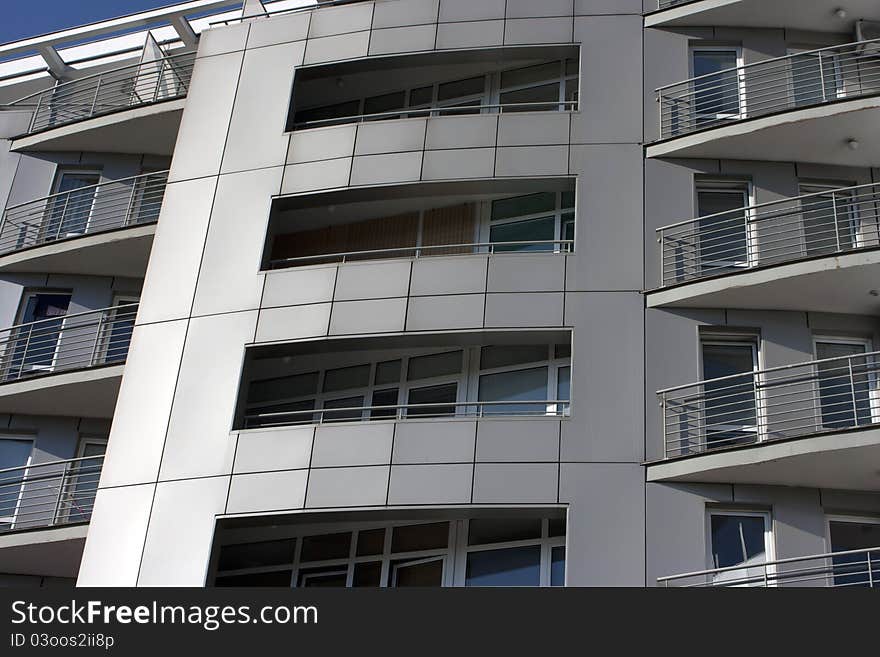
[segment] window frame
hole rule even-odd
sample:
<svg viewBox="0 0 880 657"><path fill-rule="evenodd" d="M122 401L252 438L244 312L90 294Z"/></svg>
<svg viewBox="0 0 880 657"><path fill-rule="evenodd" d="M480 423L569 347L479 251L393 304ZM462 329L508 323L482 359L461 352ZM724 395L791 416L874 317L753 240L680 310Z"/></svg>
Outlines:
<svg viewBox="0 0 880 657"><path fill-rule="evenodd" d="M534 195L532 194L516 194L479 202L478 206L479 242L494 245L491 239L491 231L493 227L541 219L550 218L554 219L554 235L553 240L557 243L549 245L552 249L533 251L501 251L501 253L537 253L541 254L552 253L572 253L577 230L577 184L572 190L559 190L552 192L535 192L535 194L547 193L556 195L553 210L514 216L496 220L492 220L492 210L494 202ZM565 244L565 226L569 221L567 215L571 215L571 222L574 226L575 233L571 244ZM566 194L573 194L573 205L569 207L562 202ZM492 253L498 253L492 246ZM503 245L504 241L497 243Z"/></svg>
<svg viewBox="0 0 880 657"><path fill-rule="evenodd" d="M744 269L756 266L759 262L759 254L758 227L755 221L755 212L754 207L756 203L755 187L751 179L741 178L726 178L711 177L703 178L697 177L694 181L694 204L697 227L697 259L701 273L707 268L702 253L702 231L699 220L711 215L703 215L700 209L700 193L741 193L744 201L742 206L743 214L746 253L744 260L728 259L723 259L709 269L719 269L721 274L725 268Z"/></svg>
<svg viewBox="0 0 880 657"><path fill-rule="evenodd" d="M812 346L814 359L819 361L818 350L819 343L863 346L866 365L869 370L867 374L869 411L872 423L880 421L880 390L878 390L878 377L872 366L876 365L874 358L869 356L873 351L873 340L869 338L863 338L848 336L842 336L825 333L817 333L812 336ZM825 426L822 422L822 408L821 391L819 387L819 374L817 370L816 375L816 384L814 389L815 415L821 430ZM859 427L858 417L854 417L853 429Z"/></svg>
<svg viewBox="0 0 880 657"><path fill-rule="evenodd" d="M695 100L693 111L693 118L695 126L699 126L699 120L705 119L711 122L721 122L728 120L742 120L747 118L746 86L745 82L743 48L739 46L720 45L714 46L702 44L689 46L688 53L689 76L693 81L696 77L695 72L695 55L702 52L734 52L736 59L735 69L737 78L737 86L739 110L738 114L728 114L722 113L705 115L698 113L696 106L697 91L693 91ZM718 123L712 123L709 127L718 127Z"/></svg>
<svg viewBox="0 0 880 657"><path fill-rule="evenodd" d="M50 225L55 213L55 201L60 194L69 194L80 189L95 187L95 191L91 198L86 220L80 231L66 232L61 230L64 225L67 209L65 205L59 216L55 239L63 239L67 237L86 235L89 231L89 226L93 217L99 190L96 186L101 185L103 174L103 168L59 165L56 171L51 188L52 199L48 202L44 211L44 218L41 222L40 235L44 237L49 234L51 227ZM81 187L63 191L60 190L65 176L95 176L95 182Z"/></svg>
<svg viewBox="0 0 880 657"><path fill-rule="evenodd" d="M792 99L794 107L809 107L846 98L846 83L840 63L840 54L824 52L823 56L829 59L833 65L834 85L834 98L827 98L825 87L826 78L820 62L819 68L821 89L823 100L817 103L809 103L801 104L797 103L797 84L794 77L794 67L789 65L789 82L792 94ZM805 46L789 45L786 49L786 55L791 58L789 63L794 63L794 56L813 53L817 50L815 46Z"/></svg>
<svg viewBox="0 0 880 657"><path fill-rule="evenodd" d="M0 516L0 525L8 525L7 531L14 530L20 507L24 494L26 482L30 467L33 465L33 461L36 442L36 438L34 435L20 434L0 434L0 440L7 440L30 443L31 449L25 464L21 466L12 466L21 469L22 473L21 478L22 480L15 503L15 507L11 516Z"/></svg>
<svg viewBox="0 0 880 657"><path fill-rule="evenodd" d="M764 564L760 565L738 567L732 566L746 572L749 568L762 567L768 576L767 586L775 586L773 575L776 571L775 566L767 565L776 560L774 521L772 510L759 510L744 508L718 508L708 507L705 512L706 560L708 570L716 570L714 563L713 553L714 547L712 539L712 516L742 517L761 517L764 522L764 529L763 533L765 552ZM736 573L736 570L726 570L725 573ZM719 580L713 578L713 584Z"/></svg>
<svg viewBox="0 0 880 657"><path fill-rule="evenodd" d="M221 571L215 565L208 579L209 585L215 586L218 578L291 571L290 588L300 588L300 574L311 569L336 567L346 571L346 588L353 587L356 565L380 563L379 588L394 588L395 566L401 562L411 565L439 560L444 563L440 587L465 587L467 579L467 557L470 553L521 547L540 546L540 587L551 587L552 552L555 547L567 548L568 525L562 536L550 536L550 517L541 517L541 537L511 541L502 541L475 546L467 545L470 519L441 517L421 520L406 519L391 521L364 521L345 523L324 523L316 525L304 525L275 539L259 539L215 546L217 563L219 564L219 550L226 545L246 545L264 540L295 540L291 561L265 566L259 566ZM394 528L442 523L449 523L445 546L402 552L391 552ZM302 547L305 537L350 533L348 555L343 557L310 561L302 561ZM383 546L380 554L357 555L359 533L384 529ZM566 586L568 570L566 566L566 580L561 586ZM569 553L566 548L566 565Z"/></svg>
<svg viewBox="0 0 880 657"><path fill-rule="evenodd" d="M840 245L840 226L837 220L837 199L841 190L849 190L846 195L851 205L851 212L848 221L849 236L852 243L852 249L860 248L866 245L862 235L859 203L855 201L856 196L849 188L856 187L854 183L828 180L820 180L798 179L798 199L807 194L823 194L827 192L834 207L836 249L827 251L824 255L829 255L848 251ZM802 236L805 255L810 256L809 250L810 246L807 236L806 219L801 206ZM822 252L814 255L822 256Z"/></svg>

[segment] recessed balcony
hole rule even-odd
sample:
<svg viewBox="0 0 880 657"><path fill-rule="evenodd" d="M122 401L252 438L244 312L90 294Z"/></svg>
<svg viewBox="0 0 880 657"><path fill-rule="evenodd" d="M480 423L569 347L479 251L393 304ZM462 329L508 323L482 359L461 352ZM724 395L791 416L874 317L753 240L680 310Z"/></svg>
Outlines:
<svg viewBox="0 0 880 657"><path fill-rule="evenodd" d="M0 412L11 413L64 415L87 417L112 417L124 362L127 356L138 305L126 304L104 309L59 316L14 326L0 332Z"/></svg>
<svg viewBox="0 0 880 657"><path fill-rule="evenodd" d="M858 42L795 54L722 70L707 60L706 66L715 71L658 89L661 140L649 146L647 152L648 157L682 157L814 162L855 166L876 166L880 161L880 141L874 128L880 116L880 40ZM732 49L729 58L736 60Z"/></svg>
<svg viewBox="0 0 880 657"><path fill-rule="evenodd" d="M752 562L739 565L693 572L658 578L657 585L661 587L845 587L871 588L880 587L880 547L865 549L839 551L830 553L762 562Z"/></svg>
<svg viewBox="0 0 880 657"><path fill-rule="evenodd" d="M851 33L856 19L880 20L880 7L872 0L812 0L808 2L800 0L717 0L659 0L658 9L645 16L645 27L725 27L780 28L821 32Z"/></svg>
<svg viewBox="0 0 880 657"><path fill-rule="evenodd" d="M880 185L868 184L841 188L806 186L817 191L793 198L706 215L658 229L657 236L661 254L661 288L648 293L648 306L757 308L861 314L874 314L880 306L877 296L877 276L880 259Z"/></svg>
<svg viewBox="0 0 880 657"><path fill-rule="evenodd" d="M370 260L520 253L566 254L573 251L575 230L575 190L572 178L505 181L476 181L383 187L382 200L376 200L376 189L368 189L278 198L273 205L263 263L265 270Z"/></svg>
<svg viewBox="0 0 880 657"><path fill-rule="evenodd" d="M579 82L579 52L576 46L530 46L429 53L364 59L336 64L297 68L287 130L295 131L337 125L404 118L523 112L573 111L578 108Z"/></svg>
<svg viewBox="0 0 880 657"><path fill-rule="evenodd" d="M187 94L195 61L195 53L190 52L123 67L65 82L10 103L7 108L32 110L32 117L26 132L13 140L12 149L17 151L38 150L154 153L166 155L172 153L183 108L183 99Z"/></svg>
<svg viewBox="0 0 880 657"><path fill-rule="evenodd" d="M880 371L880 351L814 361L732 375L659 391L665 459L648 465L649 481L675 481L747 483L841 489L880 490L880 389L877 382Z"/></svg>
<svg viewBox="0 0 880 657"><path fill-rule="evenodd" d="M85 524L90 520L104 459L102 455L35 464L0 470L0 556L4 573L48 576L75 577L78 571L86 534Z"/></svg>
<svg viewBox="0 0 880 657"><path fill-rule="evenodd" d="M330 342L313 345L298 343L249 349L246 359L237 427L243 429L339 423L401 422L408 420L466 420L498 418L563 418L570 414L571 353L569 332L496 335L489 344L473 344L479 335L459 335L444 342L430 336L399 338L349 340L345 348Z"/></svg>
<svg viewBox="0 0 880 657"><path fill-rule="evenodd" d="M167 182L168 171L162 171L66 191L6 208L0 226L0 271L68 273L72 274L139 277L144 275Z"/></svg>

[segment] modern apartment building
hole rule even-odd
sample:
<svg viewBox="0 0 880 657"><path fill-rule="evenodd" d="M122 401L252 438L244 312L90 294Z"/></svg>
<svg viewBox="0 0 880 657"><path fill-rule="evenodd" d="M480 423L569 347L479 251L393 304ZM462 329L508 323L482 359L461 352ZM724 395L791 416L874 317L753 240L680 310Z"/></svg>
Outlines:
<svg viewBox="0 0 880 657"><path fill-rule="evenodd" d="M0 582L13 585L150 586L560 586L875 585L880 576L880 4L867 0L389 0L339 2L195 0L173 6L0 46L0 323Z"/></svg>

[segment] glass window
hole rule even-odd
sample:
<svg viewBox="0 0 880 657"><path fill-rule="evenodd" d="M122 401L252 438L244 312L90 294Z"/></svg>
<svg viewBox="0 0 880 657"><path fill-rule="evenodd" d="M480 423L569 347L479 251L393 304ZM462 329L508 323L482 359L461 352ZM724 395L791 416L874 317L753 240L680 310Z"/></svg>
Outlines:
<svg viewBox="0 0 880 657"><path fill-rule="evenodd" d="M358 532L357 551L357 556L368 556L383 554L385 535L386 531L384 527L379 529L363 530Z"/></svg>
<svg viewBox="0 0 880 657"><path fill-rule="evenodd" d="M300 558L302 562L328 560L348 557L351 544L351 532L318 535L305 537L302 545Z"/></svg>
<svg viewBox="0 0 880 657"><path fill-rule="evenodd" d="M839 586L866 586L872 583L876 587L877 573L880 568L880 519L866 519L862 521L853 518L852 520L837 520L829 522L830 538L833 552L843 552L879 548L872 551L833 557L834 575L834 585ZM868 565L869 561L871 566L871 575L869 578Z"/></svg>
<svg viewBox="0 0 880 657"><path fill-rule="evenodd" d="M425 560L397 562L392 565L392 587L434 587L442 585L443 558L430 558Z"/></svg>
<svg viewBox="0 0 880 657"><path fill-rule="evenodd" d="M370 364L327 370L325 374L323 386L323 392L329 392L353 389L365 387L369 384Z"/></svg>
<svg viewBox="0 0 880 657"><path fill-rule="evenodd" d="M749 565L762 563L766 560L765 517L757 515L743 515L711 514L711 525L712 568L723 568L742 565Z"/></svg>
<svg viewBox="0 0 880 657"><path fill-rule="evenodd" d="M316 394L318 379L318 371L310 373L255 381L250 384L248 398L250 403L269 401L286 398L292 398Z"/></svg>
<svg viewBox="0 0 880 657"><path fill-rule="evenodd" d="M454 415L456 410L455 403L457 399L457 382L443 385L410 389L407 403L411 406L426 405L433 405L422 408L407 408L407 416L445 416Z"/></svg>
<svg viewBox="0 0 880 657"><path fill-rule="evenodd" d="M391 550L393 553L402 552L411 552L446 547L449 539L449 522L444 522L406 526L393 527Z"/></svg>
<svg viewBox="0 0 880 657"><path fill-rule="evenodd" d="M306 588L315 587L333 587L331 588L345 587L347 582L347 566L331 566L329 567L304 569L300 569L299 576L298 586Z"/></svg>
<svg viewBox="0 0 880 657"><path fill-rule="evenodd" d="M871 394L871 372L874 367L866 357L860 357L868 351L866 343L848 342L817 341L815 346L817 360L838 359L816 364L817 371L821 414L821 423L824 428L842 429L872 423Z"/></svg>
<svg viewBox="0 0 880 657"><path fill-rule="evenodd" d="M485 90L485 78L482 76L440 84L438 90L438 100L441 102L469 96L482 95Z"/></svg>
<svg viewBox="0 0 880 657"><path fill-rule="evenodd" d="M378 391L373 392L372 407L383 406L397 406L399 398L399 390L396 388ZM376 419L387 418L392 418L397 415L398 409L394 408L380 408L371 411L371 417Z"/></svg>
<svg viewBox="0 0 880 657"><path fill-rule="evenodd" d="M404 108L406 92L401 90L400 92L391 93L367 98L364 105L364 114L372 114L390 112Z"/></svg>
<svg viewBox="0 0 880 657"><path fill-rule="evenodd" d="M466 571L466 586L540 586L540 546L526 546L520 547L481 551L468 553Z"/></svg>
<svg viewBox="0 0 880 657"><path fill-rule="evenodd" d="M292 578L292 570L279 571L263 573L251 573L229 576L218 576L215 581L215 586L220 587L290 587Z"/></svg>
<svg viewBox="0 0 880 657"><path fill-rule="evenodd" d="M556 399L560 401L570 401L571 397L570 390L570 384L571 368L569 366L559 368L558 372L557 393Z"/></svg>
<svg viewBox="0 0 880 657"><path fill-rule="evenodd" d="M551 564L550 585L554 587L562 587L565 583L565 560L566 548L562 546L552 547L551 554Z"/></svg>
<svg viewBox="0 0 880 657"><path fill-rule="evenodd" d="M744 209L748 204L747 188L726 190L707 186L697 188L699 245L699 260L701 271L715 270L748 264L748 246L746 213Z"/></svg>
<svg viewBox="0 0 880 657"><path fill-rule="evenodd" d="M468 545L474 546L494 543L536 539L541 537L541 528L542 520L538 518L487 518L483 519L473 519L469 521L468 536Z"/></svg>
<svg viewBox="0 0 880 657"><path fill-rule="evenodd" d="M551 192L539 193L496 200L492 202L491 217L493 221L547 212L553 212L556 208L556 194Z"/></svg>
<svg viewBox="0 0 880 657"><path fill-rule="evenodd" d="M858 244L859 223L858 218L858 205L855 201L852 192L838 189L846 185L800 185L800 195L812 195L800 201L806 251L806 255L815 256L855 248Z"/></svg>
<svg viewBox="0 0 880 657"><path fill-rule="evenodd" d="M364 403L364 396L357 396L324 401L323 409L347 409L331 412L324 412L322 415L325 422L332 422L358 420L362 418Z"/></svg>
<svg viewBox="0 0 880 657"><path fill-rule="evenodd" d="M756 368L756 349L752 342L707 342L702 345L704 385L704 409L707 446L725 447L741 443L753 442L757 437L757 403L754 384L754 372Z"/></svg>
<svg viewBox="0 0 880 657"><path fill-rule="evenodd" d="M284 539L286 540L266 541L253 543L224 546L220 553L218 565L219 570L235 570L248 568L290 564L293 560L295 545L295 539ZM288 583L290 578L288 573Z"/></svg>
<svg viewBox="0 0 880 657"><path fill-rule="evenodd" d="M490 242L499 244L494 247L494 252L525 251L554 251L555 227L555 220L552 216L546 218L532 219L516 222L493 225L490 229Z"/></svg>
<svg viewBox="0 0 880 657"><path fill-rule="evenodd" d="M480 376L479 383L479 401L484 402L547 401L548 367L535 368ZM509 403L488 405L482 409L484 414L543 414L547 411L543 404Z"/></svg>
<svg viewBox="0 0 880 657"><path fill-rule="evenodd" d="M335 119L353 117L360 115L360 100L354 100L333 105L303 110L296 113L295 119L295 123L305 123L317 121L328 121L329 124L333 122L329 120Z"/></svg>
<svg viewBox="0 0 880 657"><path fill-rule="evenodd" d="M519 86L532 85L554 79L558 79L560 75L560 61L555 61L536 65L523 68L519 68L502 72L501 77L501 85L503 89Z"/></svg>
<svg viewBox="0 0 880 657"><path fill-rule="evenodd" d="M381 570L382 566L381 562L368 562L366 563L357 563L354 567L353 580L352 585L355 587L377 587L381 586Z"/></svg>
<svg viewBox="0 0 880 657"><path fill-rule="evenodd" d="M33 441L28 439L0 438L0 470L19 467L27 465L33 449ZM14 475L17 477L21 475Z"/></svg>
<svg viewBox="0 0 880 657"><path fill-rule="evenodd" d="M692 52L693 68L693 76L698 79L693 82L695 117L697 126L708 124L729 118L738 118L740 113L739 74L737 70L739 53L735 50L718 50L697 50Z"/></svg>
<svg viewBox="0 0 880 657"><path fill-rule="evenodd" d="M413 89L410 94L410 107L420 107L430 105L433 101L433 86L427 86Z"/></svg>
<svg viewBox="0 0 880 657"><path fill-rule="evenodd" d="M485 370L527 363L546 361L548 353L547 345L502 345L500 346L486 346L481 349L481 369Z"/></svg>
<svg viewBox="0 0 880 657"><path fill-rule="evenodd" d="M560 518L551 518L549 521L549 537L564 537L566 534L567 521L565 517Z"/></svg>
<svg viewBox="0 0 880 657"><path fill-rule="evenodd" d="M458 374L462 371L463 351L454 351L423 356L414 357L409 360L407 377L410 381L454 374Z"/></svg>
<svg viewBox="0 0 880 657"><path fill-rule="evenodd" d="M375 380L375 384L379 385L383 385L391 383L397 383L400 381L401 365L401 360L379 362L376 367Z"/></svg>
<svg viewBox="0 0 880 657"><path fill-rule="evenodd" d="M559 105L559 83L545 85L505 92L500 95L500 103L505 106L505 112L545 111ZM524 105L519 107L509 105Z"/></svg>

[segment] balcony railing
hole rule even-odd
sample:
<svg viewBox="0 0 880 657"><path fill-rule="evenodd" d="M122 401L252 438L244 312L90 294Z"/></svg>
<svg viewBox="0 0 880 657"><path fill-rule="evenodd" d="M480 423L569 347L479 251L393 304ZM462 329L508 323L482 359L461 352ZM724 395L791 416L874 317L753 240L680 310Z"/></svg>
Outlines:
<svg viewBox="0 0 880 657"><path fill-rule="evenodd" d="M880 586L880 547L845 551L758 563L752 563L658 578L658 586L665 587L874 587Z"/></svg>
<svg viewBox="0 0 880 657"><path fill-rule="evenodd" d="M660 108L661 139L668 139L753 118L826 103L880 94L880 39L852 43L799 53L708 74L659 88L657 92Z"/></svg>
<svg viewBox="0 0 880 657"><path fill-rule="evenodd" d="M512 400L508 401L481 401L349 407L249 413L244 417L244 429L301 424L324 424L344 422L364 422L384 420L403 421L409 419L449 418L532 417L564 417L570 414L570 400L539 400L533 401Z"/></svg>
<svg viewBox="0 0 880 657"><path fill-rule="evenodd" d="M289 258L269 260L270 269L276 269L321 264L342 263L357 261L392 258L421 258L435 256L468 255L508 253L571 253L575 244L572 240L554 240L549 241L522 241L452 244L443 245L413 246L354 251L326 254L301 256Z"/></svg>
<svg viewBox="0 0 880 657"><path fill-rule="evenodd" d="M0 332L0 384L59 372L120 363L126 360L137 311L138 304L126 304L109 308L44 319L11 327Z"/></svg>
<svg viewBox="0 0 880 657"><path fill-rule="evenodd" d="M194 65L196 54L191 52L133 65L127 66L66 82L28 96L9 104L14 108L33 108L33 115L26 134L30 134L135 107L183 97L187 94Z"/></svg>
<svg viewBox="0 0 880 657"><path fill-rule="evenodd" d="M102 468L104 456L100 455L38 464L0 470L0 533L18 530L41 528L86 522L90 520Z"/></svg>
<svg viewBox="0 0 880 657"><path fill-rule="evenodd" d="M45 244L129 226L157 221L167 183L168 171L161 171L62 192L7 208L0 224L0 255Z"/></svg>
<svg viewBox="0 0 880 657"><path fill-rule="evenodd" d="M751 206L692 219L657 229L657 235L661 250L661 283L666 286L807 258L850 252L860 249L880 247L880 184L867 184L859 186L823 190L793 198Z"/></svg>
<svg viewBox="0 0 880 657"><path fill-rule="evenodd" d="M675 458L763 442L797 438L867 427L880 423L880 397L878 391L880 368L880 351L857 355L819 360L723 377L658 391L663 419L663 434L666 458Z"/></svg>

